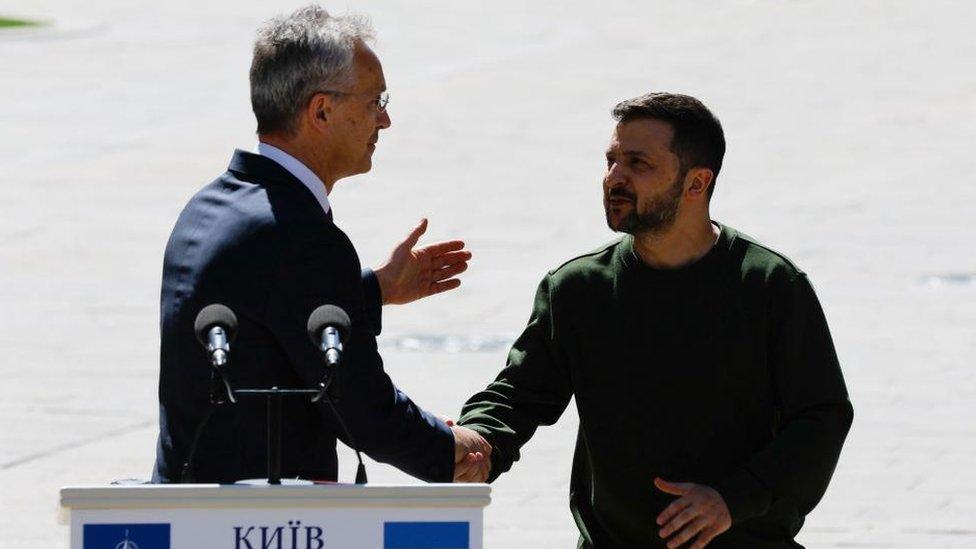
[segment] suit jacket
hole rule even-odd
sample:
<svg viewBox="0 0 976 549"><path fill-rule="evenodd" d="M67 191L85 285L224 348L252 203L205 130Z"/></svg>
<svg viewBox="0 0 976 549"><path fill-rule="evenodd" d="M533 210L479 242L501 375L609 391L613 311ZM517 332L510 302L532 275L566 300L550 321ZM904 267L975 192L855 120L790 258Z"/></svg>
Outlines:
<svg viewBox="0 0 976 549"><path fill-rule="evenodd" d="M307 318L321 304L334 304L348 312L353 325L337 375L341 392L337 406L356 444L373 459L390 464L425 481L451 482L453 474L454 438L449 428L398 390L384 371L375 340L380 330L381 291L372 270L362 270L354 246L303 184L271 158L236 150L227 172L198 192L182 211L166 247L161 296L160 430L153 482L178 482L197 427L212 408L212 413L199 438L192 469L193 481L227 483L242 479L266 477L266 403L262 397L240 397L237 404L211 405L212 369L192 329L197 313L209 303L223 303L236 313L240 329L230 351L229 378L235 388L313 388L323 379L324 361L306 335ZM334 416L326 405L309 403L309 397L286 397L283 402L282 478L337 479L336 439L342 437Z"/></svg>

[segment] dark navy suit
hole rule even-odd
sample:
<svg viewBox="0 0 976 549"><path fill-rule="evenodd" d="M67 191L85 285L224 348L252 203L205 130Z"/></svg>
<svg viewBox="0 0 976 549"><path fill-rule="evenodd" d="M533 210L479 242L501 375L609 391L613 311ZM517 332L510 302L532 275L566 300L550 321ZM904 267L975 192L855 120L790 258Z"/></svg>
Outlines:
<svg viewBox="0 0 976 549"><path fill-rule="evenodd" d="M161 305L160 429L153 483L179 482L195 430L210 408L211 368L192 328L198 311L210 303L224 303L236 313L240 329L232 346L228 370L231 383L238 388L312 388L323 378L323 359L305 334L309 313L322 304L336 304L349 314L353 326L338 377L341 394L337 407L358 446L371 457L427 481L450 482L453 476L454 438L449 428L398 390L384 372L375 339L380 330L381 293L374 273L362 269L353 244L325 213L308 188L275 161L256 154L236 150L227 172L196 194L181 213L166 248L163 271ZM266 478L266 404L262 398L239 398L237 404L218 404L201 435L192 468L192 481L225 483L248 478ZM333 480L337 478L336 442L340 432L328 406L293 397L283 401L282 477Z"/></svg>

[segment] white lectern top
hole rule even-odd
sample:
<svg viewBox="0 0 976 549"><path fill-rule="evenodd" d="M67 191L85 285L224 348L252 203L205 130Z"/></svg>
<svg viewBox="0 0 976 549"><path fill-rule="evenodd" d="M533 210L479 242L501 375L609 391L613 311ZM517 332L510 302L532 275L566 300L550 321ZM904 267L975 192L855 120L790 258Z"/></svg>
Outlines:
<svg viewBox="0 0 976 549"><path fill-rule="evenodd" d="M71 549L176 549L214 548L251 549L323 549L330 548L381 549L482 549L482 509L490 503L490 487L482 484L374 485L319 484L313 485L239 485L184 484L69 487L61 489L62 522L70 521Z"/></svg>

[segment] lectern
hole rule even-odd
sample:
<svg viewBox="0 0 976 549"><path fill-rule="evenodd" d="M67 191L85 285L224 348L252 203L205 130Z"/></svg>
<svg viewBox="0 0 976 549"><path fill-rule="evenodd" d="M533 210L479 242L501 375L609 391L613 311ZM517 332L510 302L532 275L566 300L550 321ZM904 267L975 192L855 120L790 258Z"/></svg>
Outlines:
<svg viewBox="0 0 976 549"><path fill-rule="evenodd" d="M490 503L490 486L479 484L380 485L310 484L286 484L279 485L257 484L214 485L193 484L66 487L61 490L61 521L70 524L70 549L482 549L483 509Z"/></svg>

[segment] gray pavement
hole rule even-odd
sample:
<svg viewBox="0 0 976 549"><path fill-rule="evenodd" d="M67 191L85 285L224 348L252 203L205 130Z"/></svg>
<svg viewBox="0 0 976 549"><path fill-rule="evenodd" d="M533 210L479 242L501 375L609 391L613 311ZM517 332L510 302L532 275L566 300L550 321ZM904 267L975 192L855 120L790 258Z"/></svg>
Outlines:
<svg viewBox="0 0 976 549"><path fill-rule="evenodd" d="M610 238L598 203L603 151L611 126L607 110L618 100L650 90L683 91L700 97L723 119L730 147L713 203L714 216L785 252L811 274L829 318L855 405L855 422L832 485L799 537L809 547L976 547L976 405L976 291L972 217L976 209L976 44L971 37L976 15L968 2L730 0L694 2L397 2L325 3L335 14L354 10L372 15L391 91L393 128L382 134L372 173L342 182L331 197L338 217L367 263L376 263L421 215L431 219L429 240L461 236L476 255L460 291L386 312L384 341L389 371L405 390L430 409L450 416L503 365L504 350L411 352L396 349L397 338L408 335L513 338L525 323L536 283L547 269ZM264 18L297 5L249 1L173 2L0 0L0 15L50 20L46 29L0 31L0 479L0 547L63 547L66 529L56 524L58 487L148 475L154 451L159 277L164 243L182 205L194 191L223 170L233 148L254 146L246 72L254 30ZM571 547L576 536L567 508L567 484L577 421L571 408L557 426L539 431L512 472L497 482L486 524L486 547ZM375 464L369 471L375 481L407 480L397 472ZM340 474L351 481L355 465L346 452Z"/></svg>

